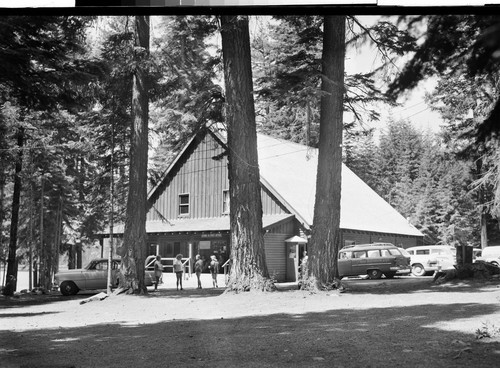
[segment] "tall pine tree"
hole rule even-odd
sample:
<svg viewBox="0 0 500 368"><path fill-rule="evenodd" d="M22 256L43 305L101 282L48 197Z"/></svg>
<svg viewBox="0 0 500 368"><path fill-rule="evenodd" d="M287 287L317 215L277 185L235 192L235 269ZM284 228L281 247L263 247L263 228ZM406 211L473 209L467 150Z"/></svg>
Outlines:
<svg viewBox="0 0 500 368"><path fill-rule="evenodd" d="M269 277L266 264L262 226L262 211L260 179L258 162L256 129L252 77L248 17L244 16L221 16L221 30L227 105L227 127L228 135L227 139L229 159L228 166L230 190L230 224L231 256L232 264L228 288L235 291L270 290L275 287Z"/></svg>

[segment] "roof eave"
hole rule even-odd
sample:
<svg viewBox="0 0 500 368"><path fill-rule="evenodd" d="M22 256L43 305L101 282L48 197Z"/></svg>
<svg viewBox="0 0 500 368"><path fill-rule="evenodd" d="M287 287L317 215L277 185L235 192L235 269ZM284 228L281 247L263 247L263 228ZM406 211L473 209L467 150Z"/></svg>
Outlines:
<svg viewBox="0 0 500 368"><path fill-rule="evenodd" d="M168 176L170 172L181 159L182 157L188 149L193 143L199 135L200 133L199 131L198 133L193 135L184 146L181 151L180 151L172 162L164 172L161 179L156 186L152 188L149 192L147 196L149 202L156 192L161 186L164 182Z"/></svg>

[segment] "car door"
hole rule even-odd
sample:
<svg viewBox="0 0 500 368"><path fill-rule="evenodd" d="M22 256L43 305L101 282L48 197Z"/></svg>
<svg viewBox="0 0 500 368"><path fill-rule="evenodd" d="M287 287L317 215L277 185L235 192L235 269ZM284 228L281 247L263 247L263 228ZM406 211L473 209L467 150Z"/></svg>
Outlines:
<svg viewBox="0 0 500 368"><path fill-rule="evenodd" d="M443 269L453 269L455 264L456 264L456 258L454 252L451 250L455 248L437 247L435 249L431 249L431 252L432 258L436 260L438 265L439 266Z"/></svg>
<svg viewBox="0 0 500 368"><path fill-rule="evenodd" d="M387 257L389 270L390 272L390 267L399 267L400 270L404 270L409 268L410 262L408 256L403 253L402 249L384 249L386 250L381 250L381 255Z"/></svg>
<svg viewBox="0 0 500 368"><path fill-rule="evenodd" d="M352 252L353 257L352 262L352 266L351 275L365 275L367 271L367 255L365 250L358 250Z"/></svg>
<svg viewBox="0 0 500 368"><path fill-rule="evenodd" d="M340 251L338 255L338 260L337 265L340 277L352 275L352 252L350 251Z"/></svg>
<svg viewBox="0 0 500 368"><path fill-rule="evenodd" d="M85 273L85 278L86 282L85 289L102 289L106 288L107 273L108 267L108 260L100 260L95 262L92 267L88 269Z"/></svg>
<svg viewBox="0 0 500 368"><path fill-rule="evenodd" d="M382 271L385 271L389 269L393 257L387 256L381 256L380 250L378 249L372 249L374 250L369 250L367 251L367 255L366 268L369 269L378 269Z"/></svg>

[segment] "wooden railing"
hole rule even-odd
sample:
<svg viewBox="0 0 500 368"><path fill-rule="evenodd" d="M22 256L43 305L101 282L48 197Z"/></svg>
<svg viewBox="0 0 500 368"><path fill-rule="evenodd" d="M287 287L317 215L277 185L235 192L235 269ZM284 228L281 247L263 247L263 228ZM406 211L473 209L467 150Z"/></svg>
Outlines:
<svg viewBox="0 0 500 368"><path fill-rule="evenodd" d="M231 264L231 258L229 258L222 266L222 267L224 270L224 277L225 283L227 286L229 279L229 275Z"/></svg>
<svg viewBox="0 0 500 368"><path fill-rule="evenodd" d="M190 278L192 271L191 262L191 258L182 258L183 273L184 273L186 279ZM176 258L172 257L162 257L161 262L163 266L163 272L167 272L171 269L173 273L173 263ZM152 255L146 258L145 269L149 271L154 271L154 263L157 257Z"/></svg>

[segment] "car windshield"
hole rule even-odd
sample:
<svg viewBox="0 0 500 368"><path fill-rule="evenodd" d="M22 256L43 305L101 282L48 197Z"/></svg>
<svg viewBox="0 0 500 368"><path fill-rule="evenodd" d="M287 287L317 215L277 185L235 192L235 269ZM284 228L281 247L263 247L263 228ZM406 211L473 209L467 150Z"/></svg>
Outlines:
<svg viewBox="0 0 500 368"><path fill-rule="evenodd" d="M95 269L95 268L97 261L93 260L94 261L90 261L85 268L85 269L89 270L91 269Z"/></svg>
<svg viewBox="0 0 500 368"><path fill-rule="evenodd" d="M400 251L402 255L406 256L410 256L410 253L403 248L399 248Z"/></svg>
<svg viewBox="0 0 500 368"><path fill-rule="evenodd" d="M398 249L393 248L390 248L386 249L382 249L381 252L382 256L385 257L397 255L401 255L401 254Z"/></svg>
<svg viewBox="0 0 500 368"><path fill-rule="evenodd" d="M93 260L89 262L89 264L84 268L87 270L107 270L108 268L108 261L106 260ZM113 260L112 267L112 269L116 269L119 268L119 261Z"/></svg>

